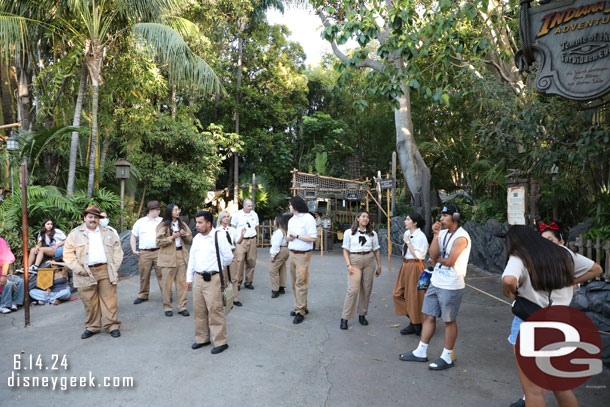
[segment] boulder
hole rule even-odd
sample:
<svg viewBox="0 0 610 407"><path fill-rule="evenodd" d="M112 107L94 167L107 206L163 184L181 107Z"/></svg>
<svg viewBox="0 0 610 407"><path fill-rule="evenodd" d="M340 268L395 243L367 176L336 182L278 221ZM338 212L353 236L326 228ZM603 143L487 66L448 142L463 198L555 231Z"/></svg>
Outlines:
<svg viewBox="0 0 610 407"><path fill-rule="evenodd" d="M500 237L508 231L508 225L499 223L496 219L489 219L484 226L471 221L466 222L463 226L465 230L470 234L472 245L469 261L469 263L493 273L502 273L505 266L505 257L504 238Z"/></svg>
<svg viewBox="0 0 610 407"><path fill-rule="evenodd" d="M585 313L593 322L600 331L610 332L610 283L602 281L593 281L587 285L580 287L578 291L575 291L572 301L571 306ZM602 344L602 360L606 368L610 368L610 335L601 334Z"/></svg>
<svg viewBox="0 0 610 407"><path fill-rule="evenodd" d="M123 261L120 267L118 272L120 277L127 277L138 273L138 257L134 255L131 249L130 244L131 232L132 231L128 230L123 232L119 235L121 242L122 249L124 254Z"/></svg>
<svg viewBox="0 0 610 407"><path fill-rule="evenodd" d="M572 242L575 241L578 236L582 235L587 233L593 224L594 220L595 219L589 218L587 218L582 222L578 224L569 231L568 236L568 242Z"/></svg>

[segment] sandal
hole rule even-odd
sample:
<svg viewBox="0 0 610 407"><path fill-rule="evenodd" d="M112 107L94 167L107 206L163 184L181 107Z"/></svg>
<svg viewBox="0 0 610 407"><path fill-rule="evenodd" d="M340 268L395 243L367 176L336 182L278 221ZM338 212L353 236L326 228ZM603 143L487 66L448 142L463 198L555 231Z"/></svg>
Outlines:
<svg viewBox="0 0 610 407"><path fill-rule="evenodd" d="M444 359L440 358L439 358L429 365L430 370L445 370L454 367L455 365L452 360L452 362L451 363L447 363Z"/></svg>
<svg viewBox="0 0 610 407"><path fill-rule="evenodd" d="M417 362L424 362L428 361L428 357L423 357L425 358L415 356L412 351L410 352L399 355L400 360L404 361Z"/></svg>

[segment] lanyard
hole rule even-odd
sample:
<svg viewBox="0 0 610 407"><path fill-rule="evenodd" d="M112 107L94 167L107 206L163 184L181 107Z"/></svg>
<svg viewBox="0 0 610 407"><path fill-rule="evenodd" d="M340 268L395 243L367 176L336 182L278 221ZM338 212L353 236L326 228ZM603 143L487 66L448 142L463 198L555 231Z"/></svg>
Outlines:
<svg viewBox="0 0 610 407"><path fill-rule="evenodd" d="M450 243L453 236L457 231L460 227L459 226L450 234L448 233L446 234L444 239L443 240L443 250L441 256L443 258L445 258L447 248L449 243ZM447 239L447 238L449 238L448 242Z"/></svg>

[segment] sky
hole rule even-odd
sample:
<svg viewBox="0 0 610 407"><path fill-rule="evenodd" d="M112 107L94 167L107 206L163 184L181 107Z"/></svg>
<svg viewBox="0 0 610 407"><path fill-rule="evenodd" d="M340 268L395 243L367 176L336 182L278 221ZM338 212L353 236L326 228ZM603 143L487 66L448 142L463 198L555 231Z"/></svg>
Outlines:
<svg viewBox="0 0 610 407"><path fill-rule="evenodd" d="M323 54L332 52L330 45L328 42L320 37L322 23L318 16L316 16L311 8L306 9L305 7L297 8L288 6L283 14L276 10L272 9L267 12L267 19L270 24L282 24L288 27L292 33L289 37L289 40L300 43L304 50L307 56L306 65L315 65L320 61Z"/></svg>

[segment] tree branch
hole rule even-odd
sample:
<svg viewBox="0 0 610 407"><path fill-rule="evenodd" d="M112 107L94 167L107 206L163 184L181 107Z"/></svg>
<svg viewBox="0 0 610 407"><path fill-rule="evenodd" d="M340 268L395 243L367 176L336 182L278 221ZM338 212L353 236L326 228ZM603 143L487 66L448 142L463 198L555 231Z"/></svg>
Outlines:
<svg viewBox="0 0 610 407"><path fill-rule="evenodd" d="M367 67L375 70L379 72L383 73L385 69L384 65L380 62L374 60L367 56L365 59L357 63L355 67ZM351 63L351 59L341 51L334 40L329 42L334 54L345 64L347 65ZM319 16L325 28L332 25L323 11L317 7L316 12Z"/></svg>

